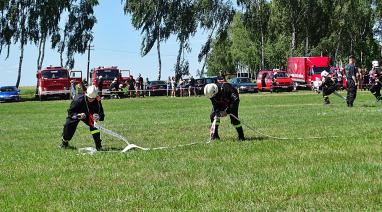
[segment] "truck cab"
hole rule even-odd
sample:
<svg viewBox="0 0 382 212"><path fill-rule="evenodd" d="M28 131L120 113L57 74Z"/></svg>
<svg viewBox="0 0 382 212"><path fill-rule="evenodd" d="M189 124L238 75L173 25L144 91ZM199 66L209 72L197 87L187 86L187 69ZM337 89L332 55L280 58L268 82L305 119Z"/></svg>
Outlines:
<svg viewBox="0 0 382 212"><path fill-rule="evenodd" d="M321 78L321 73L324 69L329 72L329 67L330 57L289 57L288 62L287 72L292 78L295 90L300 87L305 88L317 89L322 83Z"/></svg>
<svg viewBox="0 0 382 212"><path fill-rule="evenodd" d="M291 78L285 71L277 69L272 69L274 70L265 70L259 71L256 82L258 89L262 91L272 91L270 92L277 91L275 92L282 91L292 91L293 89L293 83Z"/></svg>
<svg viewBox="0 0 382 212"><path fill-rule="evenodd" d="M53 67L51 66L46 68L39 70L36 75L37 81L36 91L35 95L38 97L40 101L48 98L49 97L59 97L62 99L70 99L70 73L68 69L61 67ZM81 78L78 79L74 77L73 79L77 81L81 80Z"/></svg>

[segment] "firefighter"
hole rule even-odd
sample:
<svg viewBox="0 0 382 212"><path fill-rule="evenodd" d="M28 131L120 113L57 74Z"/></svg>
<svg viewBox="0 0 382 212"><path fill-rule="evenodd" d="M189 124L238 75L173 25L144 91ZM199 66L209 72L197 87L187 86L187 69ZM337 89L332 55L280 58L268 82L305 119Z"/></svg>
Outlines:
<svg viewBox="0 0 382 212"><path fill-rule="evenodd" d="M382 86L381 80L382 82L382 75L381 70L379 66L378 61L373 61L373 67L372 72L375 77L375 80L370 89L370 91L375 97L377 102L381 100L381 95L380 91Z"/></svg>
<svg viewBox="0 0 382 212"><path fill-rule="evenodd" d="M86 94L81 94L76 96L72 102L68 111L68 115L65 122L63 130L62 138L62 142L59 148L69 148L69 142L72 138L76 130L78 123L82 121L89 126L91 135L92 134L95 144L97 150L101 150L102 146L101 144L100 131L94 127L94 122L104 120L104 113L101 101L98 95L98 89L93 85L87 88Z"/></svg>
<svg viewBox="0 0 382 212"><path fill-rule="evenodd" d="M346 84L347 92L347 106L349 107L353 107L353 104L355 100L357 92L357 88L356 77L357 69L355 66L355 64L356 60L354 56L349 56L349 63L350 64L346 65L345 70L347 80Z"/></svg>
<svg viewBox="0 0 382 212"><path fill-rule="evenodd" d="M226 79L225 75L222 69L221 71L220 69L219 74L217 78L217 82L219 83L223 83L227 82Z"/></svg>
<svg viewBox="0 0 382 212"><path fill-rule="evenodd" d="M330 104L329 97L332 93L336 91L336 82L330 77L329 73L325 70L321 73L322 80L322 84L320 86L319 90L322 90L323 94L324 104Z"/></svg>
<svg viewBox="0 0 382 212"><path fill-rule="evenodd" d="M238 120L239 97L237 90L231 84L227 83L213 83L205 85L204 92L205 96L211 100L213 107L210 117L212 123L216 118L216 125L214 133L213 131L212 139L220 139L218 132L218 128L220 123L220 118L228 115L226 114L232 114L233 116L230 115L231 123L237 130L239 140L243 141L245 139L242 126L241 125L240 120Z"/></svg>

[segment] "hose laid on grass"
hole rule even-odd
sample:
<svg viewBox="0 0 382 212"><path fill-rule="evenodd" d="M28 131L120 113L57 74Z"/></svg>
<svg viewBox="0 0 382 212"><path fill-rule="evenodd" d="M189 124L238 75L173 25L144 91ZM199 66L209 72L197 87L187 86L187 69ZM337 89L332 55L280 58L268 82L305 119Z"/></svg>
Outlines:
<svg viewBox="0 0 382 212"><path fill-rule="evenodd" d="M132 144L123 136L106 128L99 124L100 123L95 122L94 125L94 127L109 135L117 138L125 142L128 145L121 151L107 151L110 152L118 152L125 153L133 149L137 149L145 151L154 150L158 150L171 149L189 146L205 143L203 142L194 142L187 144L178 145L174 146L165 146L152 148L148 148L137 146L139 145ZM83 148L78 150L81 152L93 154L97 152L93 149L95 148L91 148L87 147L89 148Z"/></svg>
<svg viewBox="0 0 382 212"><path fill-rule="evenodd" d="M283 137L279 137L266 134L256 129L251 126L247 125L244 121L244 124L239 118L232 114L228 114L228 115L241 122L241 124L245 126L256 133L257 133L265 137L266 137L278 140L305 140L316 139L333 138L338 138L338 136L322 137L304 137L306 138L300 137L293 138Z"/></svg>

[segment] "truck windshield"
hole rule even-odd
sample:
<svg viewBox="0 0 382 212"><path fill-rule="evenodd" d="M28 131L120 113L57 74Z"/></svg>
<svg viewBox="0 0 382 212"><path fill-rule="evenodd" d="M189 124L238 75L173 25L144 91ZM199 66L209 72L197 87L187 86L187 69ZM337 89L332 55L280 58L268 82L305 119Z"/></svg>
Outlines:
<svg viewBox="0 0 382 212"><path fill-rule="evenodd" d="M42 74L43 78L50 79L61 79L68 78L68 72L65 70L45 70L47 71L43 71Z"/></svg>
<svg viewBox="0 0 382 212"><path fill-rule="evenodd" d="M310 74L321 74L325 69L327 72L331 72L330 71L329 67L313 67L311 70L312 73Z"/></svg>
<svg viewBox="0 0 382 212"><path fill-rule="evenodd" d="M101 75L104 80L113 80L115 78L119 78L119 71L115 69L111 69L113 70L98 70L96 75L98 79Z"/></svg>
<svg viewBox="0 0 382 212"><path fill-rule="evenodd" d="M274 77L275 78L287 78L288 77L286 72L275 72Z"/></svg>

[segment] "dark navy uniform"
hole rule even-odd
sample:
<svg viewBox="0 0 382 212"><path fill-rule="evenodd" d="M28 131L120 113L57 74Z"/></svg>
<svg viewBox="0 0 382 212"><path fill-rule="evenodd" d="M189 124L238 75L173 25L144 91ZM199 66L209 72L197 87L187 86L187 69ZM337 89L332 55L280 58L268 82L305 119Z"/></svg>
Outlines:
<svg viewBox="0 0 382 212"><path fill-rule="evenodd" d="M323 82L321 86L320 87L320 91L321 89L323 93L324 103L326 104L330 104L329 97L332 93L336 91L336 83L329 75L325 77L324 76L322 80Z"/></svg>
<svg viewBox="0 0 382 212"><path fill-rule="evenodd" d="M239 99L239 95L237 90L231 84L227 83L219 84L218 82L218 92L215 96L210 99L212 103L213 107L211 115L210 114L211 124L217 116L215 131L212 137L214 139L220 139L218 133L218 127L220 123L219 115L220 117L220 112L224 111L228 114L231 114L238 118ZM240 140L245 140L244 136L243 129L239 120L231 116L230 115L231 123L236 129Z"/></svg>
<svg viewBox="0 0 382 212"><path fill-rule="evenodd" d="M101 143L102 141L100 137L100 131L94 127L94 121L93 114L99 114L99 121L103 121L105 116L102 105L101 100L97 98L92 102L89 102L84 94L82 94L77 96L72 102L68 111L68 115L65 122L63 130L63 142L67 142L71 140L76 130L78 123L82 121L89 126L90 131L93 137L97 150L101 149ZM86 118L82 120L78 119L76 116L82 113L86 114Z"/></svg>
<svg viewBox="0 0 382 212"><path fill-rule="evenodd" d="M347 90L347 106L349 107L353 107L353 104L356 98L357 90L356 82L354 81L352 77L356 78L356 68L354 64L349 64L345 67L345 71L347 80L346 84Z"/></svg>
<svg viewBox="0 0 382 212"><path fill-rule="evenodd" d="M375 81L370 89L370 92L375 96L377 101L380 101L381 99L381 95L380 91L382 86L382 75L381 71L382 71L380 67L375 67L374 66L372 74L373 72L376 76L376 77Z"/></svg>

